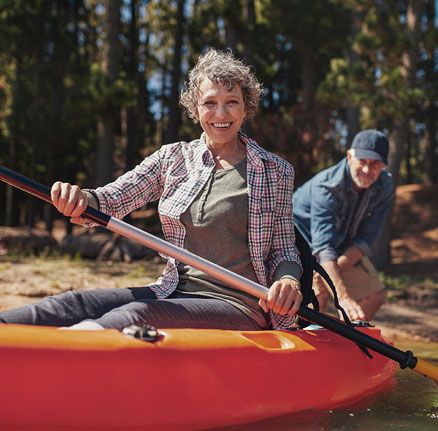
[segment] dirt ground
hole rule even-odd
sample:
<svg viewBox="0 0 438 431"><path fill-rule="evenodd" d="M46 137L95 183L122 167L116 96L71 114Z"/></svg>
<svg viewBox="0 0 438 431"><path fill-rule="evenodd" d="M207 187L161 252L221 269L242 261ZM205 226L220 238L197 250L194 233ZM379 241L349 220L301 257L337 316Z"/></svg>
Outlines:
<svg viewBox="0 0 438 431"><path fill-rule="evenodd" d="M61 244L60 251L65 243L65 231L59 229L49 235L37 230L15 229L0 227L0 309L6 309L35 301L46 296L70 290L106 287L124 287L144 285L157 279L163 267L163 260L152 253L144 253L134 244L126 244L109 254L110 260L96 261L97 252L108 238L96 233L93 241L78 228L69 244L73 257L38 254L24 257L12 251L17 243L25 244L32 250L35 244L44 245L45 249ZM387 302L379 311L372 323L382 328L384 334L393 339L406 336L438 342L438 218L438 186L409 185L398 187L392 216L391 265L385 272L389 285ZM126 248L129 252L132 262L118 261ZM394 280L404 280L401 286L394 285Z"/></svg>
<svg viewBox="0 0 438 431"><path fill-rule="evenodd" d="M381 327L393 338L399 335L407 334L433 341L438 341L438 220L438 186L410 185L397 187L394 208L391 219L392 232L391 249L391 265L385 272L388 277L398 277L406 280L405 287L396 289L392 286L388 292L388 300L379 311L372 322Z"/></svg>

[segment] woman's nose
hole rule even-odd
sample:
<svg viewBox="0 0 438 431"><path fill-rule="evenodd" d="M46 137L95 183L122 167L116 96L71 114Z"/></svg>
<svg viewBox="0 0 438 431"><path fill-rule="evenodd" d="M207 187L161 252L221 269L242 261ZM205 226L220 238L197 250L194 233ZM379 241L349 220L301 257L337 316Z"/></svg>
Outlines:
<svg viewBox="0 0 438 431"><path fill-rule="evenodd" d="M227 108L226 104L218 104L216 112L217 117L218 116L225 116L227 113Z"/></svg>

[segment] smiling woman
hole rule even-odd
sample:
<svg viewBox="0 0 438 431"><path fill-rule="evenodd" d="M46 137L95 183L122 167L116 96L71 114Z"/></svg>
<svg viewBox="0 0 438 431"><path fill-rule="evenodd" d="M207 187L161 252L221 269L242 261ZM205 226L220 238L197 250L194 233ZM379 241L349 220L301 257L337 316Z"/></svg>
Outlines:
<svg viewBox="0 0 438 431"><path fill-rule="evenodd" d="M207 328L249 330L289 328L295 324L295 315L302 301L300 286L301 265L295 243L292 209L293 169L286 161L264 150L239 130L244 120L256 113L262 92L262 86L244 63L233 57L231 53L211 49L199 58L181 95L181 103L193 120L200 123L203 133L199 139L165 145L132 170L112 183L94 190L82 190L77 186L57 181L51 188L51 199L56 208L73 222L87 227L94 224L82 215L88 204L115 218L120 218L151 201L159 199L158 209L164 235L167 241L255 282L270 287L267 299L259 300L247 293L234 290L212 276L169 257L162 276L154 283L143 287L73 291L50 297L29 305L0 312L0 323L20 323L88 329L116 328L120 330L132 324L148 324L163 328Z"/></svg>

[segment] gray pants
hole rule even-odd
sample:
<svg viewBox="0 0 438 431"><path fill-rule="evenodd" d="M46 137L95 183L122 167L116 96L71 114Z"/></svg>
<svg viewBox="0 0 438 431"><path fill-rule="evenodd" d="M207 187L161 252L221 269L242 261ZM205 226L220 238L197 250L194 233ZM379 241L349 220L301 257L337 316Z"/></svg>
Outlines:
<svg viewBox="0 0 438 431"><path fill-rule="evenodd" d="M189 295L181 293L174 293L165 299L157 299L154 293L147 287L133 287L92 290L72 291L48 297L34 303L0 312L0 323L40 325L47 326L70 326L85 320L91 320L106 328L112 328L120 330L132 324L146 324L161 328L195 328L241 330L258 330L263 329L252 319L232 305L219 299Z"/></svg>

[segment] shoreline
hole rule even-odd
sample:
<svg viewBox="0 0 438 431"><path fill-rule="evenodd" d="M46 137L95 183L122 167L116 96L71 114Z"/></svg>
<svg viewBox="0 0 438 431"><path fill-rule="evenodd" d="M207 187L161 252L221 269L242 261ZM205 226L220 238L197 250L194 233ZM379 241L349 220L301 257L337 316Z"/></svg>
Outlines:
<svg viewBox="0 0 438 431"><path fill-rule="evenodd" d="M141 286L155 281L161 273L163 266L163 259L156 257L140 260L129 263L107 261L98 263L92 260L62 257L36 257L0 256L0 309L12 308L33 302L46 296L60 293L71 290L88 289L93 289L101 287L118 287ZM377 313L371 324L381 328L384 335L391 339L408 338L430 342L438 342L438 320L432 317L438 315L437 289L432 287L428 288L418 283L409 286L403 290L403 299L398 294L399 290L388 290L388 300Z"/></svg>

